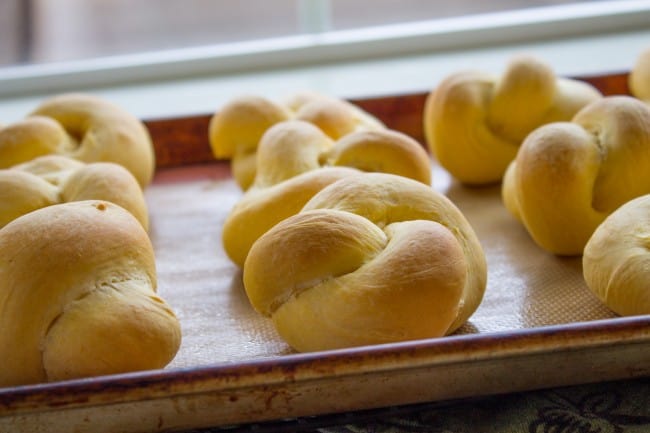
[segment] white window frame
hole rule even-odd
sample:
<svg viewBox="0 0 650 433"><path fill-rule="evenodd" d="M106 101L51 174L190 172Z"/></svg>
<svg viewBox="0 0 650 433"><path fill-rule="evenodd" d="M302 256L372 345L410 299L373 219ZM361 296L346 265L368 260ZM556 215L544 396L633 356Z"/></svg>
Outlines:
<svg viewBox="0 0 650 433"><path fill-rule="evenodd" d="M478 68L503 65L505 57L516 51L532 49L545 55L559 74L575 73L577 65L608 72L624 63L629 69L633 57L650 44L650 0L626 0L571 4L342 31L329 31L329 22L320 15L328 6L328 0L302 0L306 6L301 11L304 29L312 33L288 37L79 61L0 68L0 124L14 121L25 115L45 96L68 91L92 91L126 106L136 115L149 118L210 112L234 96L243 93L256 93L274 97L307 87L343 97L364 97L430 89L444 74L471 61ZM557 70L558 62L565 67Z"/></svg>
<svg viewBox="0 0 650 433"><path fill-rule="evenodd" d="M238 43L118 56L80 61L0 68L0 97L37 92L68 90L77 87L126 84L134 82L173 79L185 76L227 74L245 71L292 67L399 55L425 53L462 48L608 32L650 27L650 1L635 0L583 3L528 9L343 31L328 31L328 18L322 13L328 9L327 1L304 0L301 17L308 34Z"/></svg>

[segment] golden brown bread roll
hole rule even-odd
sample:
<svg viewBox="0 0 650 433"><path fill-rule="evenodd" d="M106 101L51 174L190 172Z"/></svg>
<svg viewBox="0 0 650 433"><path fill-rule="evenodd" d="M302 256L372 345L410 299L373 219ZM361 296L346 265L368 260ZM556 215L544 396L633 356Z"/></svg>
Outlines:
<svg viewBox="0 0 650 433"><path fill-rule="evenodd" d="M650 103L650 48L648 48L642 52L637 59L628 77L628 83L631 94L636 97L649 103Z"/></svg>
<svg viewBox="0 0 650 433"><path fill-rule="evenodd" d="M303 120L314 124L332 139L337 140L352 132L370 130L379 130L385 127L376 117L347 101L314 92L305 91L293 95L286 101L286 105L292 112L296 120Z"/></svg>
<svg viewBox="0 0 650 433"><path fill-rule="evenodd" d="M586 106L569 122L559 122L540 127L527 137L505 176L502 191L505 205L524 225L536 243L549 252L562 255L579 255L595 229L607 216L624 203L638 196L650 193L650 107L634 98L626 96L614 96L601 99Z"/></svg>
<svg viewBox="0 0 650 433"><path fill-rule="evenodd" d="M220 159L230 159L233 176L242 189L247 189L253 182L256 170L256 152L259 141L266 130L276 123L289 119L289 114L285 108L264 98L256 96L244 96L231 101L221 108L219 112L212 116L209 126L209 140L214 157Z"/></svg>
<svg viewBox="0 0 650 433"><path fill-rule="evenodd" d="M427 97L423 121L426 140L432 152L442 166L461 182L468 184L485 184L501 180L508 165L513 159L526 135L541 125L556 121L570 120L579 109L602 96L595 88L586 83L557 77L547 65L532 57L520 56L512 59L503 75L499 77L476 71L459 72L444 79Z"/></svg>
<svg viewBox="0 0 650 433"><path fill-rule="evenodd" d="M583 274L590 289L611 309L619 315L633 315L650 314L650 195L643 195L624 204L605 219L603 223L597 228L585 246L583 260Z"/></svg>
<svg viewBox="0 0 650 433"><path fill-rule="evenodd" d="M148 229L148 216L145 198L135 177L122 166L112 163L92 163L86 164L61 155L45 155L7 169L0 169L0 228L20 216L43 207L66 202L94 199L111 201L132 213L146 230Z"/></svg>
<svg viewBox="0 0 650 433"><path fill-rule="evenodd" d="M413 178L427 184L431 183L431 169L429 156L419 143L404 134L388 130L353 132L334 142L321 130L309 122L294 120L279 123L268 129L261 139L257 153L257 169L255 183L245 193L241 200L236 204L224 223L222 239L225 252L237 265L243 266L250 247L257 238L280 221L300 211L303 205L319 190L340 178L358 174L359 170L386 172Z"/></svg>
<svg viewBox="0 0 650 433"><path fill-rule="evenodd" d="M484 255L475 233L459 210L445 197L422 183L396 175L377 173L368 173L342 179L329 185L315 195L299 213L282 221L259 238L252 247L243 268L245 290L254 308L272 319L280 335L297 351L313 351L443 336L454 331L466 321L481 302L486 284L486 264Z"/></svg>
<svg viewBox="0 0 650 433"><path fill-rule="evenodd" d="M219 159L230 158L234 178L243 190L248 189L254 181L256 170L256 155L258 144L266 130L275 124L292 119L309 122L317 126L331 139L336 140L354 131L383 129L383 124L372 116L349 102L313 92L303 92L293 95L283 105L258 96L243 96L232 100L211 118L209 129L209 139L214 156Z"/></svg>
<svg viewBox="0 0 650 433"><path fill-rule="evenodd" d="M44 101L28 118L0 130L0 168L6 168L46 154L60 154L85 162L112 162L122 165L132 173L143 188L152 180L155 162L153 147L148 131L142 122L121 108L107 101L90 95L78 94L66 94L53 97Z"/></svg>
<svg viewBox="0 0 650 433"><path fill-rule="evenodd" d="M173 359L179 347L181 335L178 321L171 309L156 293L156 275L153 249L146 232L131 214L113 203L102 201L81 201L50 206L34 211L16 219L0 230L0 357L2 361L0 372L0 386L8 386L149 369L161 368Z"/></svg>

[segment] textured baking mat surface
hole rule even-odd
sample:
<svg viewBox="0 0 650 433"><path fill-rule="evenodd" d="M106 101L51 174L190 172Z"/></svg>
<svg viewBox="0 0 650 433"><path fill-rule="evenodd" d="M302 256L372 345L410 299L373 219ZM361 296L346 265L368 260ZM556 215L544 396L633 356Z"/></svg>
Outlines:
<svg viewBox="0 0 650 433"><path fill-rule="evenodd" d="M293 352L277 335L270 321L254 311L247 300L241 280L241 272L226 256L221 245L221 228L228 212L243 194L231 178L226 162L161 170L146 192L151 221L150 235L156 251L159 293L171 304L181 321L183 340L180 350L170 368L198 367L218 363L233 363L285 355ZM486 254L488 265L488 284L482 304L459 333L491 333L616 317L592 295L583 281L580 258L560 258L544 252L530 238L524 229L502 206L499 187L468 188L453 182L445 171L434 165L433 188L445 194L460 208L476 231Z"/></svg>

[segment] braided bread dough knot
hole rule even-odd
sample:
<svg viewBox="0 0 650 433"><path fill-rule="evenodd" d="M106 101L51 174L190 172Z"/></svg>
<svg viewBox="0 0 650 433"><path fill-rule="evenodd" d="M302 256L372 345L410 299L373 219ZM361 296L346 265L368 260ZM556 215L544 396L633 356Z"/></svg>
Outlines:
<svg viewBox="0 0 650 433"><path fill-rule="evenodd" d="M650 103L650 47L641 52L632 68L628 77L628 82L630 93L637 98L646 102L646 103Z"/></svg>
<svg viewBox="0 0 650 433"><path fill-rule="evenodd" d="M619 315L637 315L650 314L650 256L650 193L636 198L624 204L610 215L605 220L596 230L585 246L583 260L583 273L588 286L602 302Z"/></svg>
<svg viewBox="0 0 650 433"><path fill-rule="evenodd" d="M100 162L87 164L64 156L52 154L38 157L28 162L17 165L8 169L0 169L0 228L17 218L38 209L60 203L93 199L110 201L124 208L137 218L146 231L148 227L148 213L144 195L135 177L124 167L114 163Z"/></svg>
<svg viewBox="0 0 650 433"><path fill-rule="evenodd" d="M513 160L522 141L533 129L550 122L568 120L583 106L601 96L594 87L586 83L557 77L548 66L532 57L520 56L513 59L500 77L477 71L458 72L444 79L435 90L430 93L425 103L424 124L426 140L440 164L461 182L469 184L485 184L501 180L508 164Z"/></svg>
<svg viewBox="0 0 650 433"><path fill-rule="evenodd" d="M153 147L148 131L142 122L118 106L93 96L80 94L66 94L53 97L43 102L28 118L0 130L0 167L5 168L30 160L38 156L53 154L63 155L85 162L112 162L122 165L134 175L141 187L146 186L152 179L155 163Z"/></svg>
<svg viewBox="0 0 650 433"><path fill-rule="evenodd" d="M257 240L250 251L244 267L244 283L247 295L256 310L271 317L280 335L296 350L309 351L437 337L453 332L467 320L481 302L486 282L486 265L484 255L474 232L458 209L448 199L421 183L399 176L375 173L345 178L330 185L315 195L299 213L279 223Z"/></svg>
<svg viewBox="0 0 650 433"><path fill-rule="evenodd" d="M242 189L246 190L254 183L257 169L257 159L256 155L260 141L265 132L273 125L289 120L301 120L316 125L329 139L336 140L354 131L384 129L383 124L372 116L349 102L313 92L302 92L292 96L284 103L277 103L259 96L244 96L233 99L211 118L209 129L209 140L214 156L219 159L230 158L233 176Z"/></svg>
<svg viewBox="0 0 650 433"><path fill-rule="evenodd" d="M89 200L53 205L34 211L14 220L0 230L0 357L4 360L0 373L0 386L16 385L149 369L161 368L173 359L180 345L181 334L178 320L167 303L156 294L155 260L152 246L146 232L135 218L122 208L110 202Z"/></svg>
<svg viewBox="0 0 650 433"><path fill-rule="evenodd" d="M228 215L223 227L223 245L228 256L239 266L243 266L247 254L255 240L274 225L286 218L297 213L312 196L328 185L342 178L359 174L360 170L386 172L413 178L429 185L431 181L431 172L429 156L419 143L404 134L388 130L352 132L335 142L312 123L298 120L292 120L279 123L268 129L262 138L257 153L257 171L255 181Z"/></svg>
<svg viewBox="0 0 650 433"><path fill-rule="evenodd" d="M541 127L528 136L506 174L502 190L504 202L509 211L522 222L535 242L552 253L563 255L581 255L586 243L598 225L622 204L638 196L650 193L650 107L638 100L627 96L614 96L601 99L587 106L577 114L571 122L559 122Z"/></svg>

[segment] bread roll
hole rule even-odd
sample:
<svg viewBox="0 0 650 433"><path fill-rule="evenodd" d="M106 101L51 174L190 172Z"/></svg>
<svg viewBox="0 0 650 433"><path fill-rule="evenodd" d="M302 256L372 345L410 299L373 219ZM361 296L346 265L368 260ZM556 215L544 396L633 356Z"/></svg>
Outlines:
<svg viewBox="0 0 650 433"><path fill-rule="evenodd" d="M461 182L468 184L486 184L500 181L508 165L514 158L523 139L537 127L550 122L568 120L581 108L602 96L595 88L586 83L557 77L547 65L532 57L520 56L512 59L503 75L499 77L477 71L468 71L452 74L442 81L427 97L423 119L426 140L432 152L442 166Z"/></svg>
<svg viewBox="0 0 650 433"><path fill-rule="evenodd" d="M329 184L343 177L359 174L359 170L386 172L411 177L429 185L431 181L431 167L428 155L419 143L403 134L389 130L353 132L334 142L321 130L309 122L293 120L279 123L268 129L261 139L257 154L257 170L255 182L246 192L230 213L223 226L223 246L228 256L239 266L243 265L249 250L255 240L274 225L286 218L299 212L303 205L316 193Z"/></svg>
<svg viewBox="0 0 650 433"><path fill-rule="evenodd" d="M559 122L540 127L527 137L507 173L503 185L504 204L524 225L535 242L549 252L561 255L581 255L587 241L601 222L622 204L638 196L650 193L650 107L634 98L626 96L614 96L601 99L586 106L569 122Z"/></svg>
<svg viewBox="0 0 650 433"><path fill-rule="evenodd" d="M17 218L0 230L0 357L2 361L0 372L0 386L9 386L158 368L162 368L173 359L179 347L181 335L178 321L171 309L156 293L156 275L153 249L146 232L131 214L115 204L104 201L80 201L49 206Z"/></svg>
<svg viewBox="0 0 650 433"><path fill-rule="evenodd" d="M332 139L337 140L355 131L374 130L381 130L385 127L378 119L355 105L344 100L313 92L304 91L293 95L284 103L293 113L295 119L310 122L318 127Z"/></svg>
<svg viewBox="0 0 650 433"><path fill-rule="evenodd" d="M110 201L126 209L136 217L146 231L148 227L148 216L145 198L135 177L122 166L112 163L92 163L86 164L61 155L45 155L7 169L0 170L0 228L16 218L34 210L60 203L93 199Z"/></svg>
<svg viewBox="0 0 650 433"><path fill-rule="evenodd" d="M264 98L256 96L245 96L233 100L226 104L219 112L212 116L209 126L209 140L213 154L217 159L230 159L233 176L242 189L247 189L254 181L256 169L256 153L258 144L265 131L274 124L289 119L290 115L285 108Z"/></svg>
<svg viewBox="0 0 650 433"><path fill-rule="evenodd" d="M628 77L628 83L631 94L636 97L650 104L650 48L646 48L639 56Z"/></svg>
<svg viewBox="0 0 650 433"><path fill-rule="evenodd" d="M264 133L274 124L292 119L305 121L314 124L332 139L336 140L354 131L383 129L383 125L375 118L347 101L312 92L302 92L292 96L284 103L276 103L265 98L257 96L243 96L232 100L211 118L209 129L209 139L214 156L219 159L230 158L234 178L242 189L247 190L254 182L256 170L256 154L258 145Z"/></svg>
<svg viewBox="0 0 650 433"><path fill-rule="evenodd" d="M588 286L607 306L619 315L635 315L650 314L650 195L644 195L626 203L610 215L605 220L595 231L584 249L583 264L583 273Z"/></svg>
<svg viewBox="0 0 650 433"><path fill-rule="evenodd" d="M342 179L327 186L313 197L299 213L282 221L259 238L252 247L243 268L245 290L254 308L262 314L271 317L280 335L297 351L313 351L435 337L451 333L464 323L480 304L486 285L486 261L476 235L459 210L445 197L424 184L399 176L380 173L368 173Z"/></svg>
<svg viewBox="0 0 650 433"><path fill-rule="evenodd" d="M85 162L113 162L123 166L129 170L143 188L151 181L154 170L155 160L152 143L148 132L143 123L123 109L102 99L90 95L76 94L65 94L45 100L28 118L0 130L0 168L7 168L45 154L56 154L63 155Z"/></svg>

